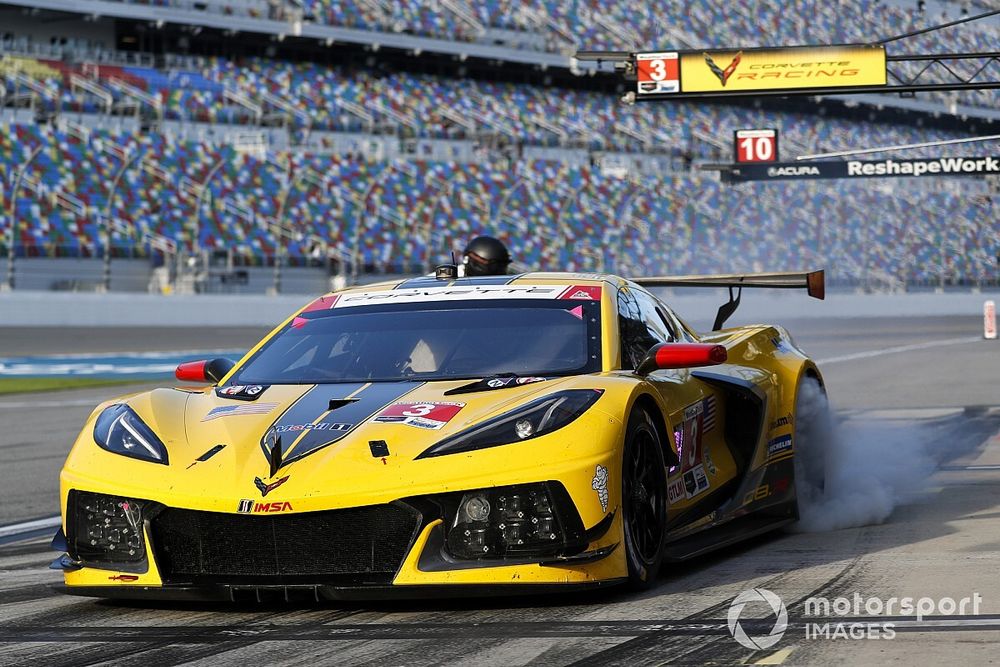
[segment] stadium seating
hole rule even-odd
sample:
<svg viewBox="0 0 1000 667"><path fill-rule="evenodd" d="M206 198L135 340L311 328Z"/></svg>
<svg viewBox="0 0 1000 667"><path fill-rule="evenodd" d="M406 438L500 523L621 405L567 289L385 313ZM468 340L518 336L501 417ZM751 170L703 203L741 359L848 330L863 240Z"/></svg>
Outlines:
<svg viewBox="0 0 1000 667"><path fill-rule="evenodd" d="M130 88L160 102L164 119L234 124L259 121L264 113L282 113L302 135L311 130L354 131L389 131L412 136L439 138L473 137L487 134L506 136L509 142L530 145L571 145L596 150L650 151L697 155L713 150L708 140L728 141L725 133L737 127L761 126L774 122L774 116L759 111L684 103L623 106L614 97L598 93L491 82L476 82L402 73L378 76L311 64L255 59L240 61L206 58L201 69L169 69L76 65L19 57L4 57L0 67L8 92L21 90L16 74L26 74L43 86L49 96L40 96L39 105L50 109L60 100L65 110L95 111L101 102L90 93L69 84L72 76L85 76L109 91L117 108L132 102ZM931 140L945 135L925 129L871 125L828 122L816 123L811 115L782 114L782 135L792 144L818 150L837 148L884 137L887 143ZM275 99L296 112L275 107Z"/></svg>
<svg viewBox="0 0 1000 667"><path fill-rule="evenodd" d="M30 255L101 256L108 219L117 253L146 252L152 240L167 238L188 249L231 249L250 262L272 255L280 245L292 259L303 258L321 242L336 256L382 270L440 262L472 235L488 232L501 236L524 265L548 269L612 270L624 273L707 272L828 267L834 280L895 282L982 281L995 280L996 216L992 198L956 189L930 193L904 181L812 182L723 186L715 176L688 172L635 181L603 175L597 169L541 160L518 160L508 169L481 164L411 161L368 162L355 157L278 152L259 157L224 146L178 140L169 136L74 129L63 131L32 125L0 125L0 172L10 175L6 194L19 182L13 206L19 230L17 251ZM5 240L11 220L5 206L0 232Z"/></svg>

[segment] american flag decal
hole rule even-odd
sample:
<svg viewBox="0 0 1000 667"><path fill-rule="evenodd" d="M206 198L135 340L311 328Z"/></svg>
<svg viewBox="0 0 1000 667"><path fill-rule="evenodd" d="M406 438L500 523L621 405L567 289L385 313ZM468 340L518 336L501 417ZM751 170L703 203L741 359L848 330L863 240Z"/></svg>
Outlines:
<svg viewBox="0 0 1000 667"><path fill-rule="evenodd" d="M278 403L245 403L247 404L221 406L211 409L201 421L205 422L224 417L246 415L254 415L267 414L277 407Z"/></svg>
<svg viewBox="0 0 1000 667"><path fill-rule="evenodd" d="M703 430L708 431L714 428L716 421L716 397L713 395L705 399L703 417Z"/></svg>

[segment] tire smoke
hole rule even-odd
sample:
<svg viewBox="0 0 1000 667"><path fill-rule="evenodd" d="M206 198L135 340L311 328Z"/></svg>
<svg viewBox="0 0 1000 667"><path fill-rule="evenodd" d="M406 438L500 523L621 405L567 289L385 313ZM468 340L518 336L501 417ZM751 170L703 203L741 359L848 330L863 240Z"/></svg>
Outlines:
<svg viewBox="0 0 1000 667"><path fill-rule="evenodd" d="M831 412L826 396L817 381L808 378L799 389L794 441L796 450L795 484L799 500L800 520L793 529L802 532L817 532L882 523L907 496L920 490L924 482L934 471L936 464L930 453L928 434L907 423L876 421L838 423Z"/></svg>

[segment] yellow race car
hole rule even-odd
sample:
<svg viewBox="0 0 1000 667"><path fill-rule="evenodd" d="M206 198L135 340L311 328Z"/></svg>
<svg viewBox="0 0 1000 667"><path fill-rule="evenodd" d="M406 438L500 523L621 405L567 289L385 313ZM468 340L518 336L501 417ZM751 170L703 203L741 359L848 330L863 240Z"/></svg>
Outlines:
<svg viewBox="0 0 1000 667"><path fill-rule="evenodd" d="M223 359L182 364L177 379L211 386L178 386L126 396L98 405L87 421L61 471L62 528L54 541L69 594L122 598L231 600L298 597L334 599L528 592L620 585L649 586L664 560L683 559L792 522L797 518L796 487L822 485L819 473L795 465L796 396L806 381L821 382L819 371L779 326L750 326L697 334L645 287L665 285L729 286L731 300L720 309L716 330L737 306L741 287L802 287L822 299L822 273L626 279L611 275L550 273L458 279L443 275L348 289L320 297L287 319L236 363Z"/></svg>

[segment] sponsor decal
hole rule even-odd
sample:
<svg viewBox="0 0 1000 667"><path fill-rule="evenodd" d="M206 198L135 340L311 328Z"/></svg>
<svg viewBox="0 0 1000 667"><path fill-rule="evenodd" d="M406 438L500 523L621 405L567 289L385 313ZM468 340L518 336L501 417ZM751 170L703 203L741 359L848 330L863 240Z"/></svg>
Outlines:
<svg viewBox="0 0 1000 667"><path fill-rule="evenodd" d="M710 452L706 449L704 453L704 464L710 475L715 476L718 472L713 460L710 455Z"/></svg>
<svg viewBox="0 0 1000 667"><path fill-rule="evenodd" d="M704 412L704 405L700 402L685 408L684 414L684 419L687 420L693 419Z"/></svg>
<svg viewBox="0 0 1000 667"><path fill-rule="evenodd" d="M991 156L977 158L955 157L874 160L841 160L813 161L808 164L793 163L751 164L739 164L737 170L722 172L726 182L743 182L765 180L796 179L834 179L900 177L983 176L1000 174L1000 157Z"/></svg>
<svg viewBox="0 0 1000 667"><path fill-rule="evenodd" d="M788 414L780 417L770 422L769 429L771 431L784 427L788 427L792 426L794 422L794 416L789 412Z"/></svg>
<svg viewBox="0 0 1000 667"><path fill-rule="evenodd" d="M108 580L113 581L136 581L140 578L136 575L126 574L117 574L108 577Z"/></svg>
<svg viewBox="0 0 1000 667"><path fill-rule="evenodd" d="M707 490L710 486L703 465L699 465L684 473L683 478L684 485L687 498L692 498Z"/></svg>
<svg viewBox="0 0 1000 667"><path fill-rule="evenodd" d="M672 504L684 499L685 497L685 487L683 479L678 478L668 483L668 502Z"/></svg>
<svg viewBox="0 0 1000 667"><path fill-rule="evenodd" d="M229 385L216 388L216 395L221 398L251 401L255 400L267 389L269 385Z"/></svg>
<svg viewBox="0 0 1000 667"><path fill-rule="evenodd" d="M238 505L237 512L240 513L248 513L252 512L254 501L251 499L241 499Z"/></svg>
<svg viewBox="0 0 1000 667"><path fill-rule="evenodd" d="M235 405L231 405L221 406L211 409L201 421L204 422L211 421L220 418L234 416L257 415L267 414L277 407L278 403L253 403L255 404Z"/></svg>
<svg viewBox="0 0 1000 667"><path fill-rule="evenodd" d="M271 483L266 483L259 477L255 477L254 482L255 486L260 490L262 497L266 497L267 494L282 485L290 478L287 475Z"/></svg>
<svg viewBox="0 0 1000 667"><path fill-rule="evenodd" d="M608 478L608 473L607 468L601 465L597 465L594 478L592 480L592 489L596 491L603 511L607 512L609 497L607 486Z"/></svg>
<svg viewBox="0 0 1000 667"><path fill-rule="evenodd" d="M720 68L708 53L703 53L705 62L709 69L719 80L724 88L730 77L735 71L742 59L742 50L734 56L725 69Z"/></svg>
<svg viewBox="0 0 1000 667"><path fill-rule="evenodd" d="M790 482L789 478L785 477L774 481L774 482L762 484L755 489L746 493L742 503L744 506L756 501L760 501L769 498L772 494L783 493L788 490Z"/></svg>
<svg viewBox="0 0 1000 667"><path fill-rule="evenodd" d="M460 285L443 287L412 288L371 292L343 293L333 307L338 309L343 308L373 305L383 303L393 304L398 303L505 299L557 299L567 289L561 285L507 284L509 285Z"/></svg>
<svg viewBox="0 0 1000 667"><path fill-rule="evenodd" d="M767 447L767 454L769 458L792 448L792 435L783 435L769 441Z"/></svg>
<svg viewBox="0 0 1000 667"><path fill-rule="evenodd" d="M881 46L854 46L802 47L683 53L680 57L680 89L682 93L713 92L734 92L840 87L885 86L887 80L885 48Z"/></svg>
<svg viewBox="0 0 1000 667"><path fill-rule="evenodd" d="M253 513L275 513L293 510L292 504L287 501L282 502L256 503L253 509Z"/></svg>
<svg viewBox="0 0 1000 667"><path fill-rule="evenodd" d="M934 159L895 160L889 159L881 161L867 161L853 160L847 161L847 176L914 176L952 174L993 174L1000 173L1000 157L967 158L958 157Z"/></svg>
<svg viewBox="0 0 1000 667"><path fill-rule="evenodd" d="M560 294L559 299L568 300L589 300L598 301L601 299L602 289L600 286L585 286L573 285L568 287Z"/></svg>
<svg viewBox="0 0 1000 667"><path fill-rule="evenodd" d="M334 422L317 422L319 423L290 424L274 425L274 433L298 432L314 430L317 431L348 431L354 426L353 424Z"/></svg>
<svg viewBox="0 0 1000 667"><path fill-rule="evenodd" d="M422 428L436 430L443 427L464 407L466 403L429 401L431 402L397 402L385 408L372 421L383 423L399 423Z"/></svg>
<svg viewBox="0 0 1000 667"><path fill-rule="evenodd" d="M807 165L790 166L772 167L767 169L767 176L772 178L777 177L800 176L820 176L820 172L819 167Z"/></svg>

